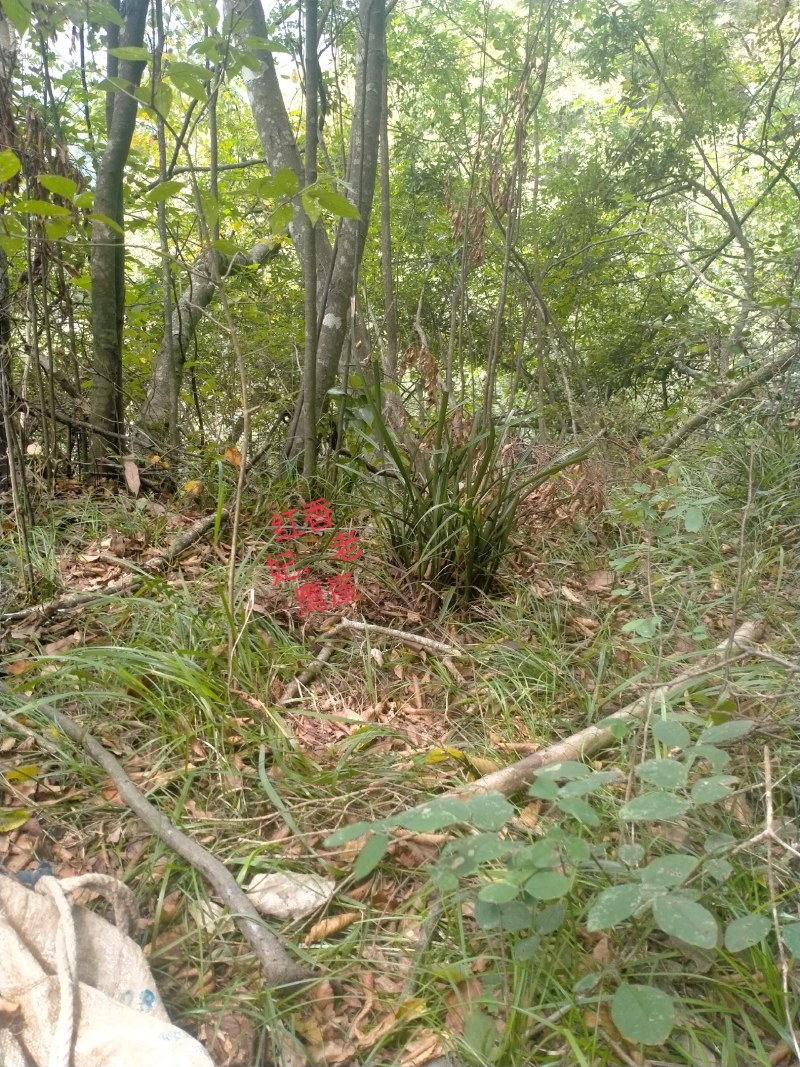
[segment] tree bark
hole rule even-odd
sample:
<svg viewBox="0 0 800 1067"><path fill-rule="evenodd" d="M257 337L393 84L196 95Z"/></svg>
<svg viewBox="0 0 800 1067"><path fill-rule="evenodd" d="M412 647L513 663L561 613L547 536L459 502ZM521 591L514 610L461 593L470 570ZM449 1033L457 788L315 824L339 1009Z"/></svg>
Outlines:
<svg viewBox="0 0 800 1067"><path fill-rule="evenodd" d="M10 412L12 392L10 289L7 253L0 247L0 490L7 487L11 472L10 467L13 460L10 450L11 446L6 427ZM14 129L11 93L11 81L15 63L17 46L15 30L0 8L0 127L10 139L14 139ZM0 149L14 146L0 142Z"/></svg>
<svg viewBox="0 0 800 1067"><path fill-rule="evenodd" d="M188 286L179 299L172 314L171 327L171 338L166 336L162 339L139 420L142 427L153 439L156 446L166 439L169 429L172 388L180 394L185 363L191 342L204 310L214 298L217 287L209 258L213 253L206 248L190 269ZM246 252L229 258L217 252L219 273L223 277L242 267L260 265L278 254L279 246L276 242L268 241L258 243Z"/></svg>
<svg viewBox="0 0 800 1067"><path fill-rule="evenodd" d="M351 196L360 213L360 219L341 219L337 235L335 259L323 227L316 226L318 329L316 401L318 413L322 411L330 388L334 384L347 328L348 315L368 229L377 173L381 107L381 89L385 52L385 0L359 0L356 78L348 164L346 178ZM279 84L272 55L266 47L260 53L262 67L256 72L244 72L254 121L271 172L290 166L301 184L304 176L300 156ZM226 9L232 18L233 32L239 43L253 51L252 38L267 40L266 24L260 0L226 0ZM285 450L293 458L302 448L302 394L298 399ZM302 207L298 196L291 232L300 262L305 262L304 251L307 239L301 217Z"/></svg>
<svg viewBox="0 0 800 1067"><path fill-rule="evenodd" d="M94 428L117 435L121 447L123 434L122 335L125 307L124 264L124 237L106 222L94 219L91 240L91 300L93 359L91 405L91 423ZM138 104L135 92L146 64L142 61L119 60L117 76L126 88L110 90L107 111L110 120L107 133L107 143L99 166L94 207L95 213L123 226L124 171L135 126ZM149 0L128 0L124 6L124 26L120 35L122 47L142 47ZM95 463L100 464L108 457L108 437L95 433L92 438L91 453Z"/></svg>

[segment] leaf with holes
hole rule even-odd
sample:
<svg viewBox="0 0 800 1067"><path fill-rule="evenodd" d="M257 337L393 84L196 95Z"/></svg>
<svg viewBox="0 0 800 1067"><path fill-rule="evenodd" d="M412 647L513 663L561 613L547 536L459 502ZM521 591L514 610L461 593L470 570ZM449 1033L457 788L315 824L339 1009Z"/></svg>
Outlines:
<svg viewBox="0 0 800 1067"><path fill-rule="evenodd" d="M658 927L665 933L687 943L703 949L712 949L717 945L718 928L715 918L706 908L682 894L671 893L656 898L652 904L653 917Z"/></svg>
<svg viewBox="0 0 800 1067"><path fill-rule="evenodd" d="M674 1026L675 1010L672 998L661 990L651 986L623 983L616 991L611 1002L612 1020L619 1031L626 1039L647 1044L664 1044Z"/></svg>

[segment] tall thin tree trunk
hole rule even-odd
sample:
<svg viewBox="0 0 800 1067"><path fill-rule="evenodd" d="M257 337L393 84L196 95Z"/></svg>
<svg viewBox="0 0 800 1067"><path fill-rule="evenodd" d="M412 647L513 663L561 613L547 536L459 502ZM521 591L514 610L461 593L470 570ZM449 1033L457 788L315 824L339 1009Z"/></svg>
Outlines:
<svg viewBox="0 0 800 1067"><path fill-rule="evenodd" d="M347 174L348 187L361 218L344 218L339 225L333 266L331 245L321 226L316 227L318 338L316 396L317 411L321 412L336 378L347 329L348 317L369 224L377 170L381 107L381 89L385 50L385 0L359 0L358 41L355 89ZM302 182L304 175L293 130L287 113L271 52L258 50L261 66L257 72L244 71L253 117L270 168L273 172L289 166ZM233 31L238 40L252 52L254 38L268 39L264 14L259 0L226 0L226 9L232 17ZM292 458L303 448L302 420L303 399L299 396L285 451ZM305 245L309 238L302 217L303 209L298 197L292 231L300 263L305 262Z"/></svg>
<svg viewBox="0 0 800 1067"><path fill-rule="evenodd" d="M315 475L317 452L317 309L316 286L317 273L315 229L317 222L306 213L304 224L307 229L304 269L305 295L305 343L303 388L305 401L304 424L304 449L303 472L306 479L310 479ZM317 179L318 120L318 94L319 90L317 0L306 0L306 77L305 180L306 188L313 186Z"/></svg>
<svg viewBox="0 0 800 1067"><path fill-rule="evenodd" d="M93 427L116 435L121 447L123 438L122 335L125 308L124 259L124 239L119 230L123 225L124 171L135 126L138 104L134 91L139 84L145 65L144 61L119 60L117 77L126 85L125 89L110 90L107 109L110 122L107 132L107 142L99 165L94 210L99 217L93 222L91 244L91 295L93 360L90 420ZM142 47L149 0L127 0L120 40L121 47ZM108 438L95 433L92 439L92 459L99 464L106 459L109 449Z"/></svg>

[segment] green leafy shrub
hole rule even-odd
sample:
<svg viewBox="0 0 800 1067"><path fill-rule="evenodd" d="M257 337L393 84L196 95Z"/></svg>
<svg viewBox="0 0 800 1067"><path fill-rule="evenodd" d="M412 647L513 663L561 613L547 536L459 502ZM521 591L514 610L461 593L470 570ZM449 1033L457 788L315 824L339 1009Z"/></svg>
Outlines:
<svg viewBox="0 0 800 1067"><path fill-rule="evenodd" d="M379 516L397 561L407 573L431 583L436 588L453 590L462 601L493 588L500 568L507 554L519 504L534 489L589 454L591 442L574 449L537 469L532 458L537 444L531 443L512 465L504 458L504 447L509 439L508 430L497 431L493 425L483 431L472 431L463 444L456 440L450 425L447 398L443 397L432 432L431 448L420 447L410 456L400 445L382 413L379 390L371 393L372 436L393 462L397 477L384 487L386 499Z"/></svg>
<svg viewBox="0 0 800 1067"><path fill-rule="evenodd" d="M680 1021L689 1022L680 997L652 976L665 936L679 953L744 953L756 948L773 930L770 903L761 879L753 876L754 857L742 848L747 839L732 834L722 804L737 789L738 778L725 772L730 758L724 746L747 736L755 724L739 718L709 723L693 712L663 711L651 724L653 755L638 764L626 799L627 776L613 770L594 770L582 763L569 761L542 768L528 792L544 806L538 840L509 833L508 824L517 812L501 794L440 798L374 823L360 823L337 830L325 843L334 848L367 832L372 833L356 862L356 877L367 876L387 853L393 828L428 833L459 826L469 830L446 843L429 875L442 897L467 907L478 927L491 936L502 936L513 960L522 965L546 954L548 940L564 927L621 938L627 947L613 967L598 965L590 973L576 976L571 993L608 1003L615 1026L628 1041L662 1045ZM780 936L790 955L800 954L800 923L786 922ZM748 896L743 904L741 872L747 876ZM615 731L636 725L616 720Z"/></svg>

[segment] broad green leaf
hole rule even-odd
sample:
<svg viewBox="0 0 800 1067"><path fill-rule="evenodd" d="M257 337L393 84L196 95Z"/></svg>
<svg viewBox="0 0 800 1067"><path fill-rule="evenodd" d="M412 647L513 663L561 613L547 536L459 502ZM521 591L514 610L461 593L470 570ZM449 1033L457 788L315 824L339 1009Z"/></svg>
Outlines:
<svg viewBox="0 0 800 1067"><path fill-rule="evenodd" d="M674 1025L675 1011L673 1000L667 993L653 986L624 983L616 990L611 1002L611 1012L614 1025L627 1040L648 1044L663 1044L669 1036Z"/></svg>
<svg viewBox="0 0 800 1067"><path fill-rule="evenodd" d="M659 617L655 616L633 619L621 626L621 633L632 633L643 638L652 638L657 632L660 627L661 621Z"/></svg>
<svg viewBox="0 0 800 1067"><path fill-rule="evenodd" d="M705 759L710 763L715 773L720 773L730 761L730 756L722 749L710 744L696 744L686 749L683 756L691 763L699 759Z"/></svg>
<svg viewBox="0 0 800 1067"><path fill-rule="evenodd" d="M584 796L592 793L610 783L624 780L622 775L615 771L599 771L591 774L588 778L571 781L561 787L561 796L565 797Z"/></svg>
<svg viewBox="0 0 800 1067"><path fill-rule="evenodd" d="M655 821L660 822L678 818L684 814L690 808L690 802L673 794L662 791L658 791L640 795L623 806L619 812L622 819L632 821Z"/></svg>
<svg viewBox="0 0 800 1067"><path fill-rule="evenodd" d="M512 953L512 958L520 962L529 962L535 959L541 953L541 935L534 934L519 941L513 946Z"/></svg>
<svg viewBox="0 0 800 1067"><path fill-rule="evenodd" d="M180 61L170 61L168 69L168 74L171 81L179 90L189 96L199 100L206 96L206 83L210 76L203 66Z"/></svg>
<svg viewBox="0 0 800 1067"><path fill-rule="evenodd" d="M657 719L652 723L651 730L657 740L671 748L683 749L692 742L689 732L681 723L668 719Z"/></svg>
<svg viewBox="0 0 800 1067"><path fill-rule="evenodd" d="M0 150L0 183L4 183L17 174L21 168L21 162L14 152L9 149Z"/></svg>
<svg viewBox="0 0 800 1067"><path fill-rule="evenodd" d="M183 190L184 186L183 182L172 179L160 183L144 195L144 199L152 203L156 203L167 200Z"/></svg>
<svg viewBox="0 0 800 1067"><path fill-rule="evenodd" d="M699 532L702 528L704 523L704 518L702 510L699 507L693 506L687 509L683 515L683 521L686 532L693 533Z"/></svg>
<svg viewBox="0 0 800 1067"><path fill-rule="evenodd" d="M502 906L502 923L504 930L508 933L515 933L530 929L533 925L534 919L534 910L530 903L519 900L513 900Z"/></svg>
<svg viewBox="0 0 800 1067"><path fill-rule="evenodd" d="M634 867L638 866L645 855L645 849L640 845L636 843L627 843L620 846L617 852L618 857L620 861L629 867Z"/></svg>
<svg viewBox="0 0 800 1067"><path fill-rule="evenodd" d="M323 843L325 848L337 848L362 836L373 828L373 823L361 821L356 823L346 825L327 837Z"/></svg>
<svg viewBox="0 0 800 1067"><path fill-rule="evenodd" d="M514 816L515 810L512 804L500 793L487 793L471 798L468 802L468 819L471 825L480 830L499 830Z"/></svg>
<svg viewBox="0 0 800 1067"><path fill-rule="evenodd" d="M55 217L69 215L70 211L65 207L51 203L52 202L36 199L27 199L19 202L16 206L17 211L24 214L34 214L49 217Z"/></svg>
<svg viewBox="0 0 800 1067"><path fill-rule="evenodd" d="M220 252L224 255L232 257L243 251L235 242L227 239L219 239L212 241L212 246L216 251Z"/></svg>
<svg viewBox="0 0 800 1067"><path fill-rule="evenodd" d="M548 801L553 801L560 795L560 788L555 780L548 778L537 777L528 790L529 796Z"/></svg>
<svg viewBox="0 0 800 1067"><path fill-rule="evenodd" d="M724 940L725 948L731 952L738 952L752 947L762 941L769 931L772 925L770 920L767 916L758 914L750 914L738 918L730 923L725 930Z"/></svg>
<svg viewBox="0 0 800 1067"><path fill-rule="evenodd" d="M37 180L41 186L50 192L65 199L72 200L77 190L77 183L71 179L63 176L47 174L37 176Z"/></svg>
<svg viewBox="0 0 800 1067"><path fill-rule="evenodd" d="M321 214L321 207L318 200L308 192L304 192L301 197L303 207L309 219L312 226L315 226L318 221Z"/></svg>
<svg viewBox="0 0 800 1067"><path fill-rule="evenodd" d="M566 854L573 863L579 864L588 861L591 857L592 853L592 849L584 838L573 835L567 835L563 841L563 848Z"/></svg>
<svg viewBox="0 0 800 1067"><path fill-rule="evenodd" d="M272 215L271 224L273 234L279 233L287 227L292 219L294 211L292 204L287 203L279 206Z"/></svg>
<svg viewBox="0 0 800 1067"><path fill-rule="evenodd" d="M2 6L8 20L20 36L24 36L30 25L32 16L30 0L2 0Z"/></svg>
<svg viewBox="0 0 800 1067"><path fill-rule="evenodd" d="M71 229L73 221L71 216L63 219L49 220L45 222L45 231L49 240L56 241L62 240Z"/></svg>
<svg viewBox="0 0 800 1067"><path fill-rule="evenodd" d="M640 884L629 883L610 887L602 891L591 904L588 911L587 925L588 931L597 931L612 928L635 914L643 902L643 894Z"/></svg>
<svg viewBox="0 0 800 1067"><path fill-rule="evenodd" d="M691 792L692 798L696 804L712 803L721 800L730 795L732 788L739 780L733 775L717 775L701 779L694 783Z"/></svg>
<svg viewBox="0 0 800 1067"><path fill-rule="evenodd" d="M747 735L754 729L755 725L753 721L745 719L737 719L707 727L700 736L697 743L715 745L736 740Z"/></svg>
<svg viewBox="0 0 800 1067"><path fill-rule="evenodd" d="M124 61L148 61L150 57L150 52L146 47L136 46L120 46L108 50L108 55L115 57Z"/></svg>
<svg viewBox="0 0 800 1067"><path fill-rule="evenodd" d="M479 926L484 929L489 929L499 926L502 920L502 911L500 906L490 901L477 899L474 908L474 917Z"/></svg>
<svg viewBox="0 0 800 1067"><path fill-rule="evenodd" d="M353 876L358 881L362 880L376 868L385 855L392 840L388 834L373 834L362 848L353 867Z"/></svg>
<svg viewBox="0 0 800 1067"><path fill-rule="evenodd" d="M687 943L703 949L713 949L717 943L718 928L715 918L705 907L682 894L671 893L655 898L652 903L653 917L657 925L662 931Z"/></svg>
<svg viewBox="0 0 800 1067"><path fill-rule="evenodd" d="M581 779L589 777L592 773L591 769L584 764L577 761L568 760L541 768L537 773L537 778L547 778L571 780L572 779Z"/></svg>
<svg viewBox="0 0 800 1067"><path fill-rule="evenodd" d="M26 243L23 238L12 236L5 234L0 234L0 247L8 254L12 254L21 250L25 247Z"/></svg>
<svg viewBox="0 0 800 1067"><path fill-rule="evenodd" d="M686 785L688 774L687 769L683 763L668 758L647 760L638 765L636 772L641 779L660 788L669 790L682 788Z"/></svg>
<svg viewBox="0 0 800 1067"><path fill-rule="evenodd" d="M570 879L559 872L543 871L532 876L525 884L525 889L528 894L539 900L545 901L550 900L556 900L562 897L570 890Z"/></svg>
<svg viewBox="0 0 800 1067"><path fill-rule="evenodd" d="M649 863L641 872L642 881L650 885L665 888L669 888L680 885L694 872L698 865L698 860L694 857L683 854L672 854L658 857Z"/></svg>
<svg viewBox="0 0 800 1067"><path fill-rule="evenodd" d="M76 195L73 200L73 206L80 209L91 209L93 205L95 197L95 193L89 189Z"/></svg>
<svg viewBox="0 0 800 1067"><path fill-rule="evenodd" d="M351 203L342 195L324 184L318 184L314 189L314 196L322 207L338 217L351 218L360 218L360 213L355 205Z"/></svg>
<svg viewBox="0 0 800 1067"><path fill-rule="evenodd" d="M87 216L90 220L99 222L120 235L124 235L124 229L117 221L101 213L92 213Z"/></svg>
<svg viewBox="0 0 800 1067"><path fill-rule="evenodd" d="M705 863L703 868L705 873L716 881L721 882L727 881L733 872L733 867L730 862L722 858L715 858L709 860Z"/></svg>
<svg viewBox="0 0 800 1067"><path fill-rule="evenodd" d="M524 846L514 857L514 867L552 868L559 863L559 843L550 836L543 838L531 845Z"/></svg>
<svg viewBox="0 0 800 1067"><path fill-rule="evenodd" d="M483 833L466 839L448 843L443 850L437 866L450 873L462 877L475 872L482 864L507 857L509 850L509 844L501 840L493 833Z"/></svg>
<svg viewBox="0 0 800 1067"><path fill-rule="evenodd" d="M520 886L504 881L488 883L481 888L478 895L478 899L484 901L495 904L505 904L517 898L521 891Z"/></svg>
<svg viewBox="0 0 800 1067"><path fill-rule="evenodd" d="M279 194L287 196L294 196L297 192L299 188L299 181L297 176L291 168L283 168L276 172L273 178Z"/></svg>
<svg viewBox="0 0 800 1067"><path fill-rule="evenodd" d="M784 924L781 928L781 937L786 947L794 958L800 958L800 922L791 922Z"/></svg>
<svg viewBox="0 0 800 1067"><path fill-rule="evenodd" d="M9 833L23 825L32 817L32 813L24 809L7 809L0 811L0 833Z"/></svg>
<svg viewBox="0 0 800 1067"><path fill-rule="evenodd" d="M580 797L561 797L556 801L556 805L560 811L575 818L586 826L594 828L600 825L600 819L589 803Z"/></svg>
<svg viewBox="0 0 800 1067"><path fill-rule="evenodd" d="M534 924L536 931L541 935L545 936L555 932L561 927L566 917L566 909L563 903L559 902L547 906L537 913L535 917Z"/></svg>

